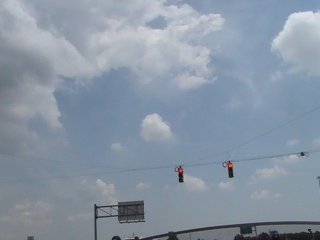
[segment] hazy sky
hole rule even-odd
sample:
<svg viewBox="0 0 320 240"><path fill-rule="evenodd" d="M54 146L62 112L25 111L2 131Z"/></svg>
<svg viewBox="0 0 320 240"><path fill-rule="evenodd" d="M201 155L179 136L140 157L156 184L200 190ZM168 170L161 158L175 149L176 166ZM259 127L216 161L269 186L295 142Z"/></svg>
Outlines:
<svg viewBox="0 0 320 240"><path fill-rule="evenodd" d="M320 195L317 177L320 173L319 153L311 151L309 157L298 157L294 155L256 161L234 162L234 179L229 179L221 163L230 160L248 159L320 149L320 101L319 97L320 81L320 2L316 0L223 1L219 0L107 0L70 0L0 0L0 240L26 239L27 235L34 235L36 239L93 240L93 204L106 205L122 201L145 200L146 223L118 224L116 218L98 220L98 239L109 239L116 234L124 238L132 235L145 236L190 228L258 221L301 220L319 220ZM175 166L184 166L185 182L179 184Z"/></svg>

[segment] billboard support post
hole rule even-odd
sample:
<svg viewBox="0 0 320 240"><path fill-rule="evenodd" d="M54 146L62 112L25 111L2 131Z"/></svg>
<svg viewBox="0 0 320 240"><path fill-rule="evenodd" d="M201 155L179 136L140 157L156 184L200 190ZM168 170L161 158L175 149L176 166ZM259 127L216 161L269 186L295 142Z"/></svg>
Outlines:
<svg viewBox="0 0 320 240"><path fill-rule="evenodd" d="M98 205L94 204L94 239L97 240L97 206Z"/></svg>

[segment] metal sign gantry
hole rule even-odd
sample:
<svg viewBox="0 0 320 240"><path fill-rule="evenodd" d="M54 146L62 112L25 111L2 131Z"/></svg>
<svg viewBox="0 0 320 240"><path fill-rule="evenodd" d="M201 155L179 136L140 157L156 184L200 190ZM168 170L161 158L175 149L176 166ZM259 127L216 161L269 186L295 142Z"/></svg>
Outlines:
<svg viewBox="0 0 320 240"><path fill-rule="evenodd" d="M120 223L130 223L145 222L144 217L144 202L142 201L131 201L129 202L120 202L119 201L117 205L112 205L98 206L94 203L94 239L97 240L97 219L102 218L118 217L119 224Z"/></svg>

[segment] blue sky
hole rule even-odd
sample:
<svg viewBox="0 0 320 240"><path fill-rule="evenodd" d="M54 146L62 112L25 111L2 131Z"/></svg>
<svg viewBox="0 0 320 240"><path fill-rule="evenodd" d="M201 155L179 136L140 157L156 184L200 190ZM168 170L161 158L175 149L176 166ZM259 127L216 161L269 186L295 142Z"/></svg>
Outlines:
<svg viewBox="0 0 320 240"><path fill-rule="evenodd" d="M318 1L231 1L205 0L197 1L131 0L89 1L35 0L26 2L19 0L5 0L0 3L0 210L0 232L3 239L22 239L34 234L37 239L88 239L93 237L93 204L112 204L121 201L145 200L146 223L119 225L115 219L99 220L99 236L107 239L117 234L124 238L135 234L143 236L190 228L257 221L301 220L317 220L319 209L318 161L320 145L319 110L310 111L319 107L320 18ZM252 161L234 162L234 179L228 179L226 171L220 164L224 161L311 151L309 157L300 158L295 155ZM179 184L174 168L183 164L185 172L185 183ZM205 166L199 166L207 162L213 163Z"/></svg>

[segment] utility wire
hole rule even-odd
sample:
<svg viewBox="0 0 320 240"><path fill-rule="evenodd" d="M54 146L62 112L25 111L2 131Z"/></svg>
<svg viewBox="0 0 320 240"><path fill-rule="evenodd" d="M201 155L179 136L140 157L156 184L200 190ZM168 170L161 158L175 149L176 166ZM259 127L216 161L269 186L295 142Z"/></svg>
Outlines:
<svg viewBox="0 0 320 240"><path fill-rule="evenodd" d="M132 168L114 171L105 172L93 173L74 175L70 175L54 177L38 178L25 179L17 180L8 180L0 181L0 184L5 184L24 183L29 182L46 181L62 179L67 179L83 177L92 176L111 174L117 174L129 172L147 171L151 170L168 169L173 169L177 166L175 165L168 165L164 166L154 166L150 167ZM284 157L297 155L295 156L303 156L301 155L303 152L304 156L308 156L309 154L314 153L320 152L320 150L312 150L310 151L296 152L283 154L271 155L259 157L246 158L240 159L235 159L231 160L229 159L226 161L237 162L254 161ZM204 166L209 165L221 164L225 162L223 161L212 161L204 163L186 164L180 164L184 167L188 167L188 168Z"/></svg>
<svg viewBox="0 0 320 240"><path fill-rule="evenodd" d="M0 184L11 183L36 182L34 181L44 181L60 179L75 178L87 176L91 176L116 173L131 172L162 169L167 169L177 167L172 165L162 166L145 167L137 168L123 168L100 165L89 164L85 163L75 162L75 165L80 165L94 167L114 169L119 171L98 173L64 176L57 177L39 178L18 180L0 181ZM211 156L216 156L229 153L244 146L272 133L286 126L299 119L301 119L315 112L320 109L320 106L318 106L297 116L261 134L249 139L241 144L237 145L231 149L212 155ZM242 159L233 159L235 160L228 159L228 161L236 162L253 161L282 157L294 155L298 155L300 153L288 153L290 154L271 155L267 156L250 158ZM194 167L210 165L223 163L225 161L210 161L208 162L196 163L192 164L192 162L186 163L181 165L189 167ZM320 152L320 150L312 150L305 153L311 153ZM0 155L5 156L18 157L13 155L5 154L0 154ZM63 160L53 160L59 162ZM65 163L69 163L71 162L63 161ZM41 160L37 159L31 158L34 160ZM211 157L209 155L205 158ZM205 159L204 157L200 159ZM196 161L199 162L199 159Z"/></svg>
<svg viewBox="0 0 320 240"><path fill-rule="evenodd" d="M47 162L54 163L62 163L70 165L79 166L89 167L98 168L106 168L112 170L127 170L128 168L119 167L115 166L109 166L96 164L92 164L83 162L77 160L73 160L67 159L69 160L52 159L48 159L31 157L27 157L10 154L0 153L0 157L8 157L16 159L21 158L30 160L34 161L38 161L44 163L49 163Z"/></svg>
<svg viewBox="0 0 320 240"><path fill-rule="evenodd" d="M261 134L251 138L244 142L234 147L233 148L233 149L228 151L228 152L242 147L246 145L272 133L290 124L295 121L303 118L315 112L320 109L320 106L318 106L314 108L298 115L295 117L265 132Z"/></svg>
<svg viewBox="0 0 320 240"><path fill-rule="evenodd" d="M181 165L188 166L201 166L220 163L221 162L207 162L195 164L191 164L194 162L199 162L210 157L215 157L220 156L224 154L229 154L233 151L242 147L274 132L286 126L299 119L301 119L319 110L320 109L320 105L316 107L296 116L293 118L261 134L251 138L246 141L242 143L237 145L231 149L204 157L196 159L195 161L187 162ZM57 159L49 161L52 162L62 162L68 164L79 166L93 167L98 168L106 168L111 170L132 171L150 170L155 169L171 168L173 166L144 167L146 168L127 168L112 166L100 165L85 163L77 161L71 160L66 161ZM9 154L0 153L0 156L8 156L16 158L21 158L21 156L17 156ZM47 161L48 159L33 158L28 157L26 158L39 161ZM261 159L269 158L271 157L263 157ZM237 162L239 160L232 160L233 162ZM252 160L257 160L257 158L253 158ZM247 161L251 159L246 159Z"/></svg>
<svg viewBox="0 0 320 240"><path fill-rule="evenodd" d="M235 150L236 150L243 147L264 137L286 126L292 123L309 115L319 110L320 109L320 105L317 106L307 111L302 113L291 119L264 132L251 138L250 138L242 143L239 144L230 149L220 152L219 152L215 154L209 155L205 157L199 158L198 159L193 161L189 161L188 163L199 162L207 158L221 155L226 154L224 155L229 154Z"/></svg>
<svg viewBox="0 0 320 240"><path fill-rule="evenodd" d="M295 156L302 157L301 154L303 154L306 156L307 156L312 153L320 152L320 150L310 150L312 151L307 151L290 153L274 155L270 155L258 157L249 158L235 159L227 159L223 161L210 161L203 163L185 164L182 166L192 167L203 166L217 164L221 164L227 161L234 162L239 162L253 161L257 161L261 160L278 158L282 157Z"/></svg>
<svg viewBox="0 0 320 240"><path fill-rule="evenodd" d="M0 181L0 184L8 184L21 183L29 182L48 181L53 180L68 179L75 178L92 176L103 175L109 174L120 173L124 172L124 170L118 170L120 171L116 171L93 173L84 174L74 175L69 175L53 177L35 178L26 179L8 180Z"/></svg>

